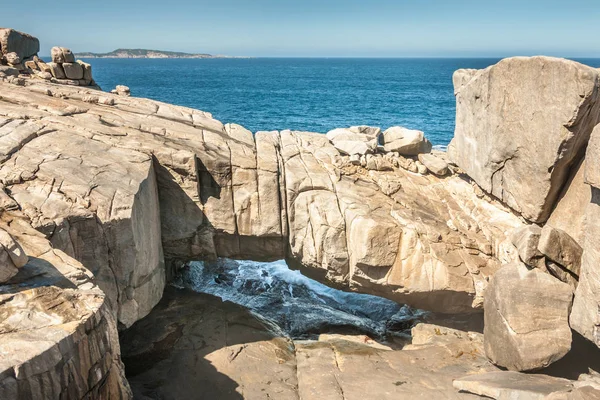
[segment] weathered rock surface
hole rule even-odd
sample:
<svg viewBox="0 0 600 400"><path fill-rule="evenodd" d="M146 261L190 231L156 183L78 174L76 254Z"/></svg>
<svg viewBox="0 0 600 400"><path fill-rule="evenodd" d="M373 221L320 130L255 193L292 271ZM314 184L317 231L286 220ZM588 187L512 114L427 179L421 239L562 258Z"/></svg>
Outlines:
<svg viewBox="0 0 600 400"><path fill-rule="evenodd" d="M600 189L600 167L598 162L596 161L600 159L600 123L594 129L591 135L586 153L586 159L591 161L585 165L585 182L590 185L596 188Z"/></svg>
<svg viewBox="0 0 600 400"><path fill-rule="evenodd" d="M600 242L600 199L600 189L592 187L592 198L585 210L583 250L581 265L581 273L574 300L573 307L570 318L571 326L582 335L593 342L600 347Z"/></svg>
<svg viewBox="0 0 600 400"><path fill-rule="evenodd" d="M89 271L85 283L51 292L79 310L79 291L91 290L103 299L93 306L103 315L92 329L105 339L91 339L94 347L109 348L110 360L119 360L111 330L127 328L148 314L161 298L167 278L187 260L220 257L272 260L284 258L313 277L347 289L379 295L425 309L453 313L474 312L486 303L486 353L497 364L520 371L540 368L560 358L570 347L570 331L567 321L572 294L569 287L546 273L514 266L495 271L519 257L508 236L525 223L461 175L438 177L447 163L437 169L422 155L419 162L393 153L376 154L378 129L360 127L344 130L362 138L354 142L307 132L251 132L236 124L223 125L208 113L158 102L25 79L4 68L0 72L0 215L18 211L32 233L18 238L16 225L5 228L31 259L57 254L62 263L82 263ZM570 62L536 58L509 60L484 71L463 71L456 74L460 128L451 150L453 159L469 174L467 167L476 167L474 178L486 190L529 219L541 222L552 212L547 231L566 231L574 242L551 239L542 247L547 257L574 270L573 242L582 247L580 281L571 318L572 326L597 344L600 305L598 195L586 204L582 173L593 160L581 161L581 153L597 114L597 72ZM496 369L486 363L472 336L435 328L416 328L414 343L403 353L328 337L316 342L294 343L270 336L244 348L227 346L211 355L194 338L191 352L180 339L202 328L191 316L185 327L178 327L174 314L146 327L154 348L140 348L131 357L159 356L158 367L136 372L143 391L170 365L171 393L186 389L177 379L189 378L188 366L206 356L220 371L231 377L246 396L255 397L255 387L269 389L261 374L282 373L272 397L357 398L403 396L423 389L429 397L454 398L466 396L450 390L451 380L463 375ZM52 383L67 380L64 369L39 384L35 395L84 390L128 396L118 363L91 356L83 371L100 371L101 378L58 388ZM524 261L540 258L533 249L534 232L525 238L513 239ZM550 138L536 155L520 139L522 135L537 144L543 130ZM85 317L77 315L60 330L71 339ZM350 156L341 154L336 139L362 148ZM565 216L572 204L585 204L586 213L578 212L572 222ZM466 158L462 141L476 144L469 161L483 164L461 164ZM86 346L68 346L59 350L66 360ZM537 90L545 100L539 108L526 94ZM371 381L359 380L367 369L380 371ZM44 253L27 249L39 240L47 244ZM471 119L477 117L491 136L482 135ZM242 360L255 371L235 369L236 359ZM34 61L40 72L50 73L52 66ZM61 64L54 64L65 75L65 55L61 49ZM21 315L11 301L9 315ZM77 62L83 76L86 81L86 64ZM180 361L167 361L166 355L176 354ZM8 377L2 390L15 387ZM563 83L566 75L578 83ZM16 265L8 251L3 257Z"/></svg>
<svg viewBox="0 0 600 400"><path fill-rule="evenodd" d="M532 222L542 223L547 220L569 174L569 170L583 151L594 127L600 120L600 73L596 69L571 61L547 57L517 58L504 59L497 64L481 71L457 71L454 78L457 103L457 122L455 136L449 148L450 159L462 169L487 192L492 194Z"/></svg>
<svg viewBox="0 0 600 400"><path fill-rule="evenodd" d="M583 246L585 210L591 201L591 189L589 185L584 182L584 173L587 163L583 159L579 165L573 168L570 180L566 184L556 206L546 224L547 226L559 229L565 232L570 236L581 246ZM591 164L595 158L589 157Z"/></svg>
<svg viewBox="0 0 600 400"><path fill-rule="evenodd" d="M364 126L354 126L356 127L334 129L326 134L327 139L333 144L333 146L343 154L352 155L356 154L361 155L372 153L377 149L379 136L381 132L380 128Z"/></svg>
<svg viewBox="0 0 600 400"><path fill-rule="evenodd" d="M404 156L416 156L422 153L429 153L432 148L432 144L426 138L422 131L408 129L401 127L392 127L383 132L383 144L385 152L396 152Z"/></svg>
<svg viewBox="0 0 600 400"><path fill-rule="evenodd" d="M70 63L66 63L66 62L62 64L63 68L67 79L72 79L76 80L83 79L84 75L83 68L79 63L72 62Z"/></svg>
<svg viewBox="0 0 600 400"><path fill-rule="evenodd" d="M324 135L289 131L253 134L238 125L222 125L207 113L148 100L105 94L99 96L93 91L32 81L24 88L2 83L3 99L0 105L7 137L0 177L14 200L55 245L84 263L93 271L118 313L119 321L126 327L147 313L159 299L164 282L159 240L168 261L167 274L184 261L216 256L265 260L287 258L315 277L354 290L376 294L419 307L448 312L469 312L481 307L485 285L501 263L517 259L506 239L508 234L523 223L503 207L481 197L474 186L457 177L420 176L397 166L401 158L372 155L376 167L368 171L349 162L339 164L340 154Z"/></svg>
<svg viewBox="0 0 600 400"><path fill-rule="evenodd" d="M124 376L115 321L105 301L105 295L94 283L92 274L79 263L58 249L54 249L44 236L29 225L28 218L17 212L3 212L0 224L3 233L9 231L16 242L20 242L29 258L27 262L12 279L0 285L0 386L0 399L106 398L130 398L131 393Z"/></svg>
<svg viewBox="0 0 600 400"><path fill-rule="evenodd" d="M19 244L6 230L0 228L0 283L4 283L18 273L19 269L26 265L29 259Z"/></svg>
<svg viewBox="0 0 600 400"><path fill-rule="evenodd" d="M511 242L517 249L520 258L522 262L531 267L538 267L540 263L544 263L543 254L538 250L538 246L542 230L543 229L536 225L529 225L516 229L511 235Z"/></svg>
<svg viewBox="0 0 600 400"><path fill-rule="evenodd" d="M529 270L522 264L513 264L501 268L491 280L485 294L484 307L485 319L484 338L486 356L495 364L513 371L529 371L544 368L563 357L571 348L572 335L569 325L569 314L572 302L573 294L570 286L537 269Z"/></svg>
<svg viewBox="0 0 600 400"><path fill-rule="evenodd" d="M498 371L482 374L467 376L454 381L454 387L463 392L467 392L499 400L591 400L600 399L600 383L597 376L584 374L576 381L540 374L529 374L507 371Z"/></svg>
<svg viewBox="0 0 600 400"><path fill-rule="evenodd" d="M24 60L34 56L39 52L40 45L38 39L25 33L8 28L0 28L0 53L3 55L13 52L17 54L20 59Z"/></svg>
<svg viewBox="0 0 600 400"><path fill-rule="evenodd" d="M130 96L130 88L127 86L121 85L117 85L116 88L111 91L111 93L124 96Z"/></svg>
<svg viewBox="0 0 600 400"><path fill-rule="evenodd" d="M432 154L419 154L418 159L427 169L429 171L434 174L438 176L443 176L449 173L448 164L444 160Z"/></svg>
<svg viewBox="0 0 600 400"><path fill-rule="evenodd" d="M581 260L583 250L579 244L570 236L565 231L545 225L541 232L538 247L539 251L552 261L558 264L578 278L580 274Z"/></svg>
<svg viewBox="0 0 600 400"><path fill-rule="evenodd" d="M550 395L556 392L567 392L573 390L573 384L570 380L543 375L525 374L517 372L503 371L498 371L485 374L474 375L461 378L454 381L454 387L459 390L464 392L468 392L498 400L544 400Z"/></svg>
<svg viewBox="0 0 600 400"><path fill-rule="evenodd" d="M452 386L452 380L464 375L497 370L483 358L481 334L463 332L425 324L415 327L413 345L401 351L376 343L364 336L320 335L318 340L293 341L272 333L272 327L258 320L243 308L210 296L168 288L162 301L147 318L137 323L123 335L124 358L128 377L135 395L140 398L259 399L265 398L288 399L398 399L418 392L425 398L448 399L474 398L470 395L458 393ZM378 371L366 379L364 371Z"/></svg>

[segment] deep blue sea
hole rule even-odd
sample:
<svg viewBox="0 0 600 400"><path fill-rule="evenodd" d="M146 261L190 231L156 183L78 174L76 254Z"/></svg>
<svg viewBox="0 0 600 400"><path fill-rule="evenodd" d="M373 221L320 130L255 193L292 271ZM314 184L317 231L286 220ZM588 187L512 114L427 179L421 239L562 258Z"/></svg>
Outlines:
<svg viewBox="0 0 600 400"><path fill-rule="evenodd" d="M369 125L384 128L397 125L422 130L435 145L447 145L453 135L455 116L455 102L451 77L455 70L461 68L484 68L497 62L497 59L298 59L257 58L253 59L90 59L86 61L92 64L94 78L104 90L112 90L118 83L129 86L134 96L145 97L210 112L224 123L235 122L253 131L290 129L325 133L334 128L355 125ZM600 59L577 60L595 67L600 67Z"/></svg>

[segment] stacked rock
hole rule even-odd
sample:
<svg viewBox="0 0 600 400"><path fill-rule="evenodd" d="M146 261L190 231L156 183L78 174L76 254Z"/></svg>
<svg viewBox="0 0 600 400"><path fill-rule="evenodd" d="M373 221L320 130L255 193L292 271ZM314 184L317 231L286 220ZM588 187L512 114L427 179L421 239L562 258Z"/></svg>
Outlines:
<svg viewBox="0 0 600 400"><path fill-rule="evenodd" d="M92 72L91 65L80 60L76 60L70 49L62 47L53 47L51 50L51 62L46 64L38 60L36 64L39 70L43 72L49 72L52 76L59 83L77 86L86 86L95 85L92 76Z"/></svg>
<svg viewBox="0 0 600 400"><path fill-rule="evenodd" d="M115 89L111 90L111 93L123 96L131 96L130 89L128 86L121 85L117 85Z"/></svg>
<svg viewBox="0 0 600 400"><path fill-rule="evenodd" d="M359 166L368 170L386 171L398 167L414 173L424 174L431 173L443 177L452 171L448 164L446 154L440 151L432 152L432 145L422 131L408 129L401 127L391 127L382 133L380 128L364 126L356 126L348 128L339 128L328 132L326 136L342 157L342 165Z"/></svg>

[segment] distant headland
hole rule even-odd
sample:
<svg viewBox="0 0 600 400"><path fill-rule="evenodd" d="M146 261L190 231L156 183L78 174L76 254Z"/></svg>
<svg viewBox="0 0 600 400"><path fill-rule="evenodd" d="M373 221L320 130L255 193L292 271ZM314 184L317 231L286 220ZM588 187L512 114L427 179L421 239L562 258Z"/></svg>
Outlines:
<svg viewBox="0 0 600 400"><path fill-rule="evenodd" d="M221 55L215 55L200 53L200 54L179 52L142 49L119 49L106 53L100 53L86 52L76 53L75 56L79 58L150 58L154 59L163 58L177 58L200 59L229 58L249 58L247 57L241 57Z"/></svg>

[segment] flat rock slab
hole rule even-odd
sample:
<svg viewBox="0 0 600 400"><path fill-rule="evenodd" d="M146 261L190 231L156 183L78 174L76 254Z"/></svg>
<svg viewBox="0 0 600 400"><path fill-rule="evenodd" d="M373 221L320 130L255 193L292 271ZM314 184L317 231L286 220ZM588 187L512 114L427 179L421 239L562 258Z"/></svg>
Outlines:
<svg viewBox="0 0 600 400"><path fill-rule="evenodd" d="M498 400L542 400L552 393L557 392L569 391L573 388L573 384L570 380L543 375L533 375L507 371L499 371L478 375L470 376L458 379L454 381L454 386L457 390L468 392L482 396L486 396Z"/></svg>
<svg viewBox="0 0 600 400"><path fill-rule="evenodd" d="M416 395L429 399L468 399L477 397L466 393L460 393L453 388L452 381L461 376L498 370L484 358L481 335L424 324L415 331L415 345L406 346L404 350L394 350L389 346L379 344L365 336L355 336L324 334L313 340L291 340L274 333L276 329L257 318L244 308L212 296L168 287L164 298L154 310L122 335L123 357L128 378L136 398L183 399L269 399L335 400L400 399Z"/></svg>
<svg viewBox="0 0 600 400"><path fill-rule="evenodd" d="M168 287L162 300L149 316L135 324L121 336L124 352L122 356L126 367L126 374L136 398L185 399L297 399L296 363L292 342L284 338L278 338L269 332L268 326L261 322L246 309L231 303L224 303L218 297Z"/></svg>

